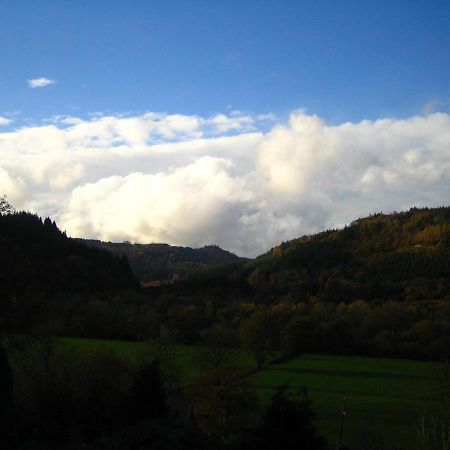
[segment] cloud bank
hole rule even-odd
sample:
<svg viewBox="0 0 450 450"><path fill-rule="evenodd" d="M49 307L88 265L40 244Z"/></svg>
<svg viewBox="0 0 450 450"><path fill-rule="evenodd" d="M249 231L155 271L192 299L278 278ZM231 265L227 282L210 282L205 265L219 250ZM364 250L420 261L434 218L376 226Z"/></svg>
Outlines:
<svg viewBox="0 0 450 450"><path fill-rule="evenodd" d="M50 85L55 84L55 80L52 80L44 77L40 77L42 78L31 79L27 81L29 87L33 89L38 88L42 88Z"/></svg>
<svg viewBox="0 0 450 450"><path fill-rule="evenodd" d="M74 117L58 116L45 125L0 132L0 193L5 193L15 206L53 217L69 235L115 241L156 242L194 246L216 243L241 255L254 256L285 240L330 227L342 226L357 217L375 212L401 210L416 206L436 206L450 203L450 115L438 113L401 120L387 119L331 126L317 116L294 111L287 123L273 124L272 116L251 116L235 112L206 118L184 115L151 113L135 116L99 116L88 120Z"/></svg>

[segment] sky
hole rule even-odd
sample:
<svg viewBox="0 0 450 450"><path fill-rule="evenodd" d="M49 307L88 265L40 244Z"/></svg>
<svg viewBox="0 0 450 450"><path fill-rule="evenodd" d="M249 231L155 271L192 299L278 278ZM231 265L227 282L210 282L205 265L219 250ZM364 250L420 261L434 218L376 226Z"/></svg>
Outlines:
<svg viewBox="0 0 450 450"><path fill-rule="evenodd" d="M294 237L349 223L355 218L379 211L390 212L417 206L449 205L450 193L450 5L449 1L211 1L16 1L0 2L0 190L16 207L54 218L69 235L115 241L159 242L196 247L214 243L242 255L253 256Z"/></svg>

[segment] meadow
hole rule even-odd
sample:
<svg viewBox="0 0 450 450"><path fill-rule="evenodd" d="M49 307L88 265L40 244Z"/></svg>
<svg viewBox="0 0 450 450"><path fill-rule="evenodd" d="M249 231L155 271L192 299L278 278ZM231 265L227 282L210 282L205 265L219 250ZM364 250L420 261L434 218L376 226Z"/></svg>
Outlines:
<svg viewBox="0 0 450 450"><path fill-rule="evenodd" d="M295 391L306 388L313 403L313 409L318 416L317 427L331 443L335 443L338 435L344 396L346 398L343 437L343 443L349 446L358 447L362 445L388 443L392 449L398 448L407 449L414 448L418 421L425 408L429 408L434 405L439 395L440 388L433 363L428 362L382 358L327 355L303 355L287 362L272 365L251 375L250 380L256 387L263 405L269 402L277 387L284 384L291 390ZM193 383L204 371L200 363L203 348L198 346L172 346L184 384ZM132 342L64 338L60 341L65 345L76 349L102 347L112 347L116 353L135 360L147 344ZM250 370L255 367L254 360L238 349L231 357L233 363Z"/></svg>
<svg viewBox="0 0 450 450"><path fill-rule="evenodd" d="M424 409L433 406L438 396L440 387L436 380L435 366L428 362L392 359L325 355L304 355L288 362L271 366L264 370L253 375L251 379L257 387L262 399L268 401L279 384L286 384L292 391L306 387L313 402L313 408L319 419L317 423L319 429L331 443L335 443L339 432L339 427L344 396L346 400L344 423L343 443L353 447L369 443L373 444L390 443L392 448L414 448L418 420Z"/></svg>

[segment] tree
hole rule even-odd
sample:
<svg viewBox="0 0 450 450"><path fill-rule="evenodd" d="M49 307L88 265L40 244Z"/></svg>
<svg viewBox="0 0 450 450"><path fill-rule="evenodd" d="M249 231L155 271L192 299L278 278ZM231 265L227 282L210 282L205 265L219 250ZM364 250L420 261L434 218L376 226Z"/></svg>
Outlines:
<svg viewBox="0 0 450 450"><path fill-rule="evenodd" d="M319 450L327 448L324 440L315 430L313 423L316 418L311 408L311 404L306 390L302 390L295 395L289 395L288 391L286 386L281 386L273 396L265 414L262 427L261 442L260 449L272 449L277 448L285 450L298 449Z"/></svg>
<svg viewBox="0 0 450 450"><path fill-rule="evenodd" d="M2 196L0 196L0 215L5 214L11 214L15 212L15 210L13 206L9 203L6 196L4 195Z"/></svg>
<svg viewBox="0 0 450 450"><path fill-rule="evenodd" d="M223 366L223 367L211 370L200 380L192 393L193 397L193 407L192 412L199 427L207 433L224 440L234 433L240 431L244 422L245 414L253 410L257 405L257 397L253 388L246 379L246 374L242 369L230 366Z"/></svg>
<svg viewBox="0 0 450 450"><path fill-rule="evenodd" d="M168 450L217 450L221 448L219 442L211 437L206 435L189 423L176 416L170 416L162 419L152 420L146 420L130 427L124 428L108 433L91 443L87 443L86 450L145 450L149 449Z"/></svg>
<svg viewBox="0 0 450 450"><path fill-rule="evenodd" d="M11 370L6 352L1 342L0 343L0 434L2 443L6 448L11 449L15 448L14 422L13 419L14 415L13 410L14 401L13 400L13 379Z"/></svg>
<svg viewBox="0 0 450 450"><path fill-rule="evenodd" d="M210 368L217 368L229 362L233 346L235 343L236 339L233 331L222 324L216 323L211 328L204 330L201 334L203 342L206 348L201 355L201 363Z"/></svg>
<svg viewBox="0 0 450 450"><path fill-rule="evenodd" d="M255 311L249 318L242 322L240 329L240 334L241 340L244 346L255 358L258 368L261 368L267 361L274 348L274 343L276 336L275 322L268 312L264 311Z"/></svg>
<svg viewBox="0 0 450 450"><path fill-rule="evenodd" d="M285 328L284 337L284 342L285 352L289 355L297 355L305 351L310 351L314 348L315 342L317 339L317 323L312 318L301 315L295 315L288 323Z"/></svg>
<svg viewBox="0 0 450 450"><path fill-rule="evenodd" d="M163 417L167 414L168 410L166 402L166 395L161 376L159 365L156 361L149 364L145 364L139 367L135 376L133 384L131 387L132 399L134 405L133 412L135 416L136 422L148 418L156 418Z"/></svg>
<svg viewBox="0 0 450 450"><path fill-rule="evenodd" d="M74 396L75 418L78 422L82 436L87 439L118 429L129 422L130 417L131 393L134 372L132 364L127 358L115 354L113 348L100 348L88 349L78 353L75 367L71 367L71 374L74 384Z"/></svg>
<svg viewBox="0 0 450 450"><path fill-rule="evenodd" d="M69 438L73 408L68 373L68 366L73 363L73 355L65 354L57 348L53 339L43 336L25 336L23 337L14 337L13 342L8 341L11 365L14 373L15 389L16 397L15 401L17 429L21 431L19 438L29 435L41 441L64 443Z"/></svg>
<svg viewBox="0 0 450 450"><path fill-rule="evenodd" d="M156 363L158 367L165 391L169 394L179 388L181 383L182 378L181 369L179 365L179 351L175 346L168 343L164 335L165 331L161 330L163 335L161 339L153 341L147 341L138 349L138 358L142 366L149 365Z"/></svg>

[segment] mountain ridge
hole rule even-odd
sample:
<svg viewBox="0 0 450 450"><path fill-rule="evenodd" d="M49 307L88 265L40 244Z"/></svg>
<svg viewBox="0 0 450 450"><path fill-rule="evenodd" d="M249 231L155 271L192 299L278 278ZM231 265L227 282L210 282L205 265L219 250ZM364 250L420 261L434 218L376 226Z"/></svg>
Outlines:
<svg viewBox="0 0 450 450"><path fill-rule="evenodd" d="M170 281L188 277L194 273L211 267L233 262L246 261L247 259L236 255L215 245L209 245L198 248L175 246L164 243L152 243L148 244L124 242L120 243L108 242L97 240L76 238L77 241L83 243L88 246L107 250L115 254L124 255L127 257L131 267L136 275L142 282L158 280L159 281Z"/></svg>

